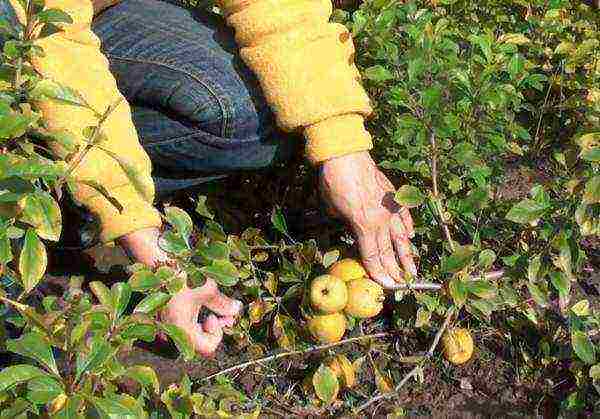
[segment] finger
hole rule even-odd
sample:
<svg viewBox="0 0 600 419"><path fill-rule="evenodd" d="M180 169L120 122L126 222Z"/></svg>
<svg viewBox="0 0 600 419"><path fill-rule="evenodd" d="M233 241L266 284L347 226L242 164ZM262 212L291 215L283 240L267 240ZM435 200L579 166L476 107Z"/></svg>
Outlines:
<svg viewBox="0 0 600 419"><path fill-rule="evenodd" d="M379 257L384 268L390 277L396 281L400 281L403 276L397 262L391 238L391 231L387 228L381 228L378 233L378 241Z"/></svg>
<svg viewBox="0 0 600 419"><path fill-rule="evenodd" d="M213 279L207 279L204 285L189 290L194 299L195 303L200 304L204 304L208 301L214 298L219 292L218 287L216 283Z"/></svg>
<svg viewBox="0 0 600 419"><path fill-rule="evenodd" d="M212 298L204 303L207 308L217 314L221 316L229 317L233 317L238 316L242 309L243 305L241 301L233 299L225 295L218 291Z"/></svg>
<svg viewBox="0 0 600 419"><path fill-rule="evenodd" d="M396 252L405 271L408 272L414 276L416 276L418 272L413 258L411 250L410 243L406 235L399 235L392 233L392 239Z"/></svg>
<svg viewBox="0 0 600 419"><path fill-rule="evenodd" d="M214 334L218 332L218 330L224 327L232 327L235 323L235 318L230 316L224 317L218 317L214 314L210 314L205 320L202 324L202 327L205 332Z"/></svg>
<svg viewBox="0 0 600 419"><path fill-rule="evenodd" d="M406 232L409 238L413 238L415 233L414 232L414 223L412 217L408 208L407 207L403 207L399 210L399 214L402 221L406 230Z"/></svg>
<svg viewBox="0 0 600 419"><path fill-rule="evenodd" d="M222 341L223 333L220 327L211 329L210 333L204 331L202 325L196 324L190 337L195 351L200 355L204 357L209 357L213 356L221 341Z"/></svg>
<svg viewBox="0 0 600 419"><path fill-rule="evenodd" d="M387 274L383 266L379 257L379 251L375 234L367 234L358 238L359 249L364 266L370 277L385 288L391 288L396 285L395 281Z"/></svg>

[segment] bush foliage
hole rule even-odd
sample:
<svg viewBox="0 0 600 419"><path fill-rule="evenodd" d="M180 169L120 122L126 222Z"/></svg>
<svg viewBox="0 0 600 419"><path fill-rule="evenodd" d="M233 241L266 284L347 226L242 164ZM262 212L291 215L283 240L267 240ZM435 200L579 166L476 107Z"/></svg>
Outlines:
<svg viewBox="0 0 600 419"><path fill-rule="evenodd" d="M395 292L394 300L416 304L416 313L408 318L397 309L389 329L416 328L432 338L457 311L454 322L492 329L512 339L527 336L520 348L528 373L542 377L545 371L563 366L574 382L560 404L564 412L600 412L600 362L598 352L599 309L587 295L600 235L600 24L598 11L578 1L548 0L502 2L449 0L413 1L367 0L354 12L336 10L334 19L347 25L355 37L357 59L376 111L368 126L376 138L375 154L381 166L405 184L395 193L397 202L412 207L418 229L414 249L420 260L420 280L432 285L429 290L406 289ZM169 267L152 271L142 266L131 266L129 281L107 285L74 277L63 297L43 296L38 290L46 279L47 259L46 243L60 240L62 224L59 201L83 152L102 145L102 124L113 108L95 110L99 123L82 133L88 142L83 148L76 148L72 133L48 131L35 103L44 98L89 107L79 93L37 75L28 60L40 52L33 40L36 26L47 36L71 19L60 10L44 8L43 2L22 0L28 11L28 25L15 27L0 19L0 29L5 39L0 70L0 251L3 347L15 355L0 373L0 407L3 417L25 417L29 413L62 417L144 417L242 414L259 415L262 395L243 394L232 380L219 376L212 384L191 382L186 376L180 384L161 389L156 373L146 365L123 365L118 355L138 341L153 342L158 332L168 334L186 360L195 356L182 330L158 321L155 315L184 283ZM234 346L258 357L277 348L288 350L311 349L303 320L312 313L306 298L309 281L339 258L339 251L321 251L315 241L297 242L290 235L280 210L274 209L271 220L278 239L272 240L253 227L238 236L227 234L199 196L194 216L174 206L163 209L167 227L160 244L178 259L192 287L211 277L248 304L246 313L229 335ZM306 403L333 403L339 390L335 375L325 362L312 367ZM372 391L385 392L398 380L399 364L391 362L392 375L383 374L371 360L375 381ZM429 356L418 356L406 361L416 364L416 377L422 377ZM132 393L122 385L127 377L139 384ZM357 408L361 400L346 399L345 408ZM57 145L65 152L56 157L47 144ZM357 319L349 319L351 328L361 329ZM90 184L103 194L110 195L101 185ZM127 170L127 162L113 156Z"/></svg>

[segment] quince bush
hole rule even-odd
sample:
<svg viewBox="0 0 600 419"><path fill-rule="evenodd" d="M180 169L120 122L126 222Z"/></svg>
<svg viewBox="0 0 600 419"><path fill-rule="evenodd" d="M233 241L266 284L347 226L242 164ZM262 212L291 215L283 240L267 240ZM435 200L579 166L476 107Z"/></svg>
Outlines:
<svg viewBox="0 0 600 419"><path fill-rule="evenodd" d="M419 309L408 326L434 333L450 309L465 308L459 319L474 329L494 327L507 336L518 336L524 323L537 334L519 349L532 375L567 364L574 383L563 403L564 410L597 410L600 387L597 334L600 315L584 294L593 265L590 258L600 233L600 45L599 12L580 2L563 0L516 2L444 0L419 1L367 0L353 13L337 10L334 18L348 25L356 39L357 59L377 112L369 125L376 138L376 154L381 166L407 182L395 195L398 202L415 208L418 230L415 249L420 257L421 279L440 286L440 292L405 290L396 292L396 300L414 299ZM71 184L77 149L69 133L49 131L34 104L40 97L88 107L79 93L37 75L27 61L39 52L32 43L33 31L0 20L0 30L6 39L0 66L0 243L2 342L7 350L19 355L19 363L0 370L0 409L5 416L50 414L59 417L146 417L167 412L176 418L196 415L228 417L232 405L245 406L250 418L260 414L260 400L251 400L221 375L213 384L194 387L186 376L181 383L161 390L157 375L149 366L124 366L116 355L139 341L152 342L159 331L169 335L184 358L195 357L183 332L154 318L184 281L166 266L154 272L140 266L132 266L130 280L108 287L96 281L85 287L82 278L72 278L62 298L41 296L37 288L46 280L47 256L45 243L59 240L62 224L59 202L63 187ZM161 239L162 245L178 259L192 287L211 277L249 304L247 313L229 334L235 348L258 358L274 345L290 351L308 347L310 337L304 323L315 314L309 302L310 281L338 260L338 251L322 253L314 241L297 242L290 236L280 211L275 209L270 220L283 239L269 242L261 231L251 228L238 236L225 233L200 197L196 209L199 228L190 215L177 207L165 207L165 219L170 226ZM44 8L43 1L24 0L29 20L49 34L71 18L59 10ZM333 403L340 389L336 371L324 361L310 377L318 398ZM112 108L96 111L99 124L86 132L90 149L102 142L102 122ZM389 391L394 385L371 361L378 390ZM47 153L46 142L58 142L67 154L63 161ZM140 384L130 395L121 385L126 376ZM351 330L359 321L349 316L344 319ZM101 185L89 185L106 195Z"/></svg>

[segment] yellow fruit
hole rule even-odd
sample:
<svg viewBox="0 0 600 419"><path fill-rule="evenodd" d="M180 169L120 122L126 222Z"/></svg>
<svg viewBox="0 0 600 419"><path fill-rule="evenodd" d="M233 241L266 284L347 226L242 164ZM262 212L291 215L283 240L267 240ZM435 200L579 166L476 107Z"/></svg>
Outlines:
<svg viewBox="0 0 600 419"><path fill-rule="evenodd" d="M329 274L340 278L345 281L349 281L360 278L367 277L367 272L360 263L352 259L347 258L339 261L332 265L329 271Z"/></svg>
<svg viewBox="0 0 600 419"><path fill-rule="evenodd" d="M366 278L354 279L348 283L348 303L344 309L345 312L351 316L359 318L368 318L376 316L382 310L385 297L383 288L378 283Z"/></svg>
<svg viewBox="0 0 600 419"><path fill-rule="evenodd" d="M310 332L316 340L324 344L338 342L343 336L346 330L346 319L344 315L340 313L334 313L332 314L317 315L308 320L308 328Z"/></svg>
<svg viewBox="0 0 600 419"><path fill-rule="evenodd" d="M330 360L328 364L329 368L334 372L342 384L347 387L350 388L354 386L356 382L355 375L355 371L353 365L345 355L340 354Z"/></svg>
<svg viewBox="0 0 600 419"><path fill-rule="evenodd" d="M334 276L328 275L323 275L313 280L311 285L310 296L311 302L314 308L324 313L334 313L342 310L346 305L348 298L348 294L346 284L340 279Z"/></svg>
<svg viewBox="0 0 600 419"><path fill-rule="evenodd" d="M472 356L474 348L474 343L471 334L467 329L461 328L454 328L445 332L442 338L443 353L446 359L457 366L468 361Z"/></svg>

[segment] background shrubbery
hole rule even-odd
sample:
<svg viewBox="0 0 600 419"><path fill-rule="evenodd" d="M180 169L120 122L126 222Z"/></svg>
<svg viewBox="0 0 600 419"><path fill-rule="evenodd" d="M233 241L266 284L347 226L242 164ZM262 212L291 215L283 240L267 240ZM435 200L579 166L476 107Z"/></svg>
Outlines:
<svg viewBox="0 0 600 419"><path fill-rule="evenodd" d="M371 333L414 329L429 342L452 312L459 312L454 321L495 335L513 353L518 375L549 382L545 393L558 399L561 413L600 413L600 386L598 281L600 228L600 12L578 1L416 1L369 0L353 11L336 10L334 19L347 25L355 37L356 57L377 113L367 124L375 137L377 161L402 185L395 198L412 207L417 226L416 250L422 279L435 291L398 290L387 318L368 323ZM70 133L48 131L33 103L47 98L88 106L78 93L36 75L27 60L39 52L32 42L33 26L44 25L51 31L70 17L28 1L31 26L15 28L1 21L0 29L6 38L0 70L0 262L3 278L2 343L13 355L0 373L0 408L3 417L25 417L26 412L59 416L142 417L144 411L181 417L195 413L211 416L243 411L255 415L280 396L277 386L262 386L253 394L244 394L236 381L221 376L193 384L186 376L181 384L160 389L158 375L147 365L125 365L117 355L138 341L152 342L160 330L170 336L185 359L194 356L180 329L159 323L153 316L183 284L167 267L154 273L140 266L131 267L129 280L111 286L72 278L63 296L42 295L47 261L46 244L61 238L61 211L58 204L76 161L69 157L77 151ZM305 300L307 283L339 257L338 250L320 251L316 241L295 242L279 209L272 211L273 236L251 227L238 235L226 234L200 196L194 217L175 207L166 207L164 213L169 226L161 243L181 261L193 286L210 276L247 303L248 311L227 339L229 347L256 359L275 349L307 351L302 376L289 375L291 404L319 407L318 413L367 407L371 395L391 390L401 379L407 362L417 380L428 374L426 357L408 355L423 354L427 346L389 349L393 356L378 356L382 350L375 337L353 354L355 370L369 369L358 391L344 393L343 400L318 400L331 380L323 359L308 358L309 340L302 318L311 312ZM109 110L96 110L99 124L84 133L91 147L101 146L102 123ZM53 159L46 146L49 142L59 143L67 153L66 162ZM354 335L362 334L367 323L351 320ZM140 383L136 386L123 386L127 378ZM319 378L306 381L316 369Z"/></svg>

